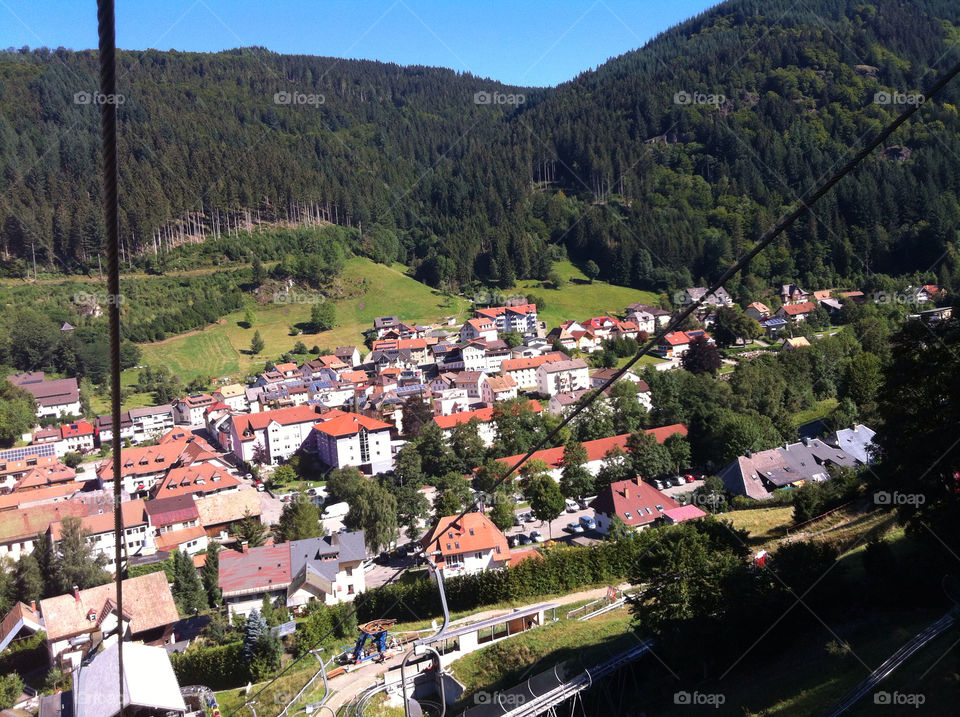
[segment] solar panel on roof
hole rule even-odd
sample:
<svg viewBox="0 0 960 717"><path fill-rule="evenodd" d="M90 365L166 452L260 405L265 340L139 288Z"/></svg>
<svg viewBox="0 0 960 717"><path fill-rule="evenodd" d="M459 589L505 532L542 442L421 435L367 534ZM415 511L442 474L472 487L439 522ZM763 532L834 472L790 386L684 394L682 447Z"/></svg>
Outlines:
<svg viewBox="0 0 960 717"><path fill-rule="evenodd" d="M55 455L55 444L43 444L21 447L0 451L0 462L23 460L27 457L35 456L40 457Z"/></svg>

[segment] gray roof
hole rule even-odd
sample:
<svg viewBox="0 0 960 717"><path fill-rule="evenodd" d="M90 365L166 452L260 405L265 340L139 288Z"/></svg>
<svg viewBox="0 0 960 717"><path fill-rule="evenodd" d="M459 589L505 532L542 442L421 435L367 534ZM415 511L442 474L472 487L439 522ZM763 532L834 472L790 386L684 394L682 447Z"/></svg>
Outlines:
<svg viewBox="0 0 960 717"><path fill-rule="evenodd" d="M136 706L150 708L156 712L168 711L183 714L186 708L179 686L168 656L163 647L154 647L126 641L123 647L123 706ZM117 682L118 666L118 648L116 642L95 657L91 663L74 674L75 717L111 717L119 713L121 708Z"/></svg>
<svg viewBox="0 0 960 717"><path fill-rule="evenodd" d="M872 463L875 447L873 443L875 432L867 426L860 424L856 424L852 428L840 430L825 439L828 443L838 447L864 465Z"/></svg>
<svg viewBox="0 0 960 717"><path fill-rule="evenodd" d="M573 359L571 360L561 361L543 364L539 368L546 373L553 373L588 368L588 364L582 359Z"/></svg>
<svg viewBox="0 0 960 717"><path fill-rule="evenodd" d="M290 542L291 575L297 575L307 562L326 577L325 571L322 567L325 560L337 555L337 565L341 562L352 562L366 559L367 555L363 531L338 533L328 536L294 541ZM327 564L334 565L331 559Z"/></svg>
<svg viewBox="0 0 960 717"><path fill-rule="evenodd" d="M739 457L718 473L728 491L758 499L765 499L773 489L790 485L799 481L812 481L817 482L829 479L828 464L851 467L857 464L856 457L819 439L811 439Z"/></svg>
<svg viewBox="0 0 960 717"><path fill-rule="evenodd" d="M172 415L173 408L168 404L163 405L135 408L131 408L128 413L132 418L136 418L164 413Z"/></svg>

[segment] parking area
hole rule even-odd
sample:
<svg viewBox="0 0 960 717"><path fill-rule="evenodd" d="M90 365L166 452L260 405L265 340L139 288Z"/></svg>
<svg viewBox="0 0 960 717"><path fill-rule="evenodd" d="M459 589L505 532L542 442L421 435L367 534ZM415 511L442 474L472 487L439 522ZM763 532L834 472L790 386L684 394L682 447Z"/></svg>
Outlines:
<svg viewBox="0 0 960 717"><path fill-rule="evenodd" d="M525 521L520 525L514 525L505 532L509 540L522 534L529 537L532 531L537 531L547 540L551 539L556 540L571 540L575 537L579 542L600 540L602 536L594 531L573 532L566 529L571 522L579 524L581 517L594 518L594 510L579 508L573 512L565 512L548 524L535 519ZM526 515L532 515L530 508L518 508L514 513L519 516ZM511 546L516 548L529 547L518 542Z"/></svg>

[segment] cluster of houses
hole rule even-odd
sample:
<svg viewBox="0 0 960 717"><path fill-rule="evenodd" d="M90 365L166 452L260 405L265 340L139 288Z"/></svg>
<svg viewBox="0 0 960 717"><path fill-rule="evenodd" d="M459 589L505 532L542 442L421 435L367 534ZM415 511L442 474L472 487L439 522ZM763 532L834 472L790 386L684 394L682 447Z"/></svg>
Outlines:
<svg viewBox="0 0 960 717"><path fill-rule="evenodd" d="M775 490L795 488L809 482L822 482L830 479L830 467L858 468L871 463L874 450L873 441L874 431L867 426L856 424L850 428L838 430L822 438L804 438L800 441L757 452L749 452L740 456L722 469L718 474L723 482L725 490L734 495L740 495L759 500L771 498Z"/></svg>

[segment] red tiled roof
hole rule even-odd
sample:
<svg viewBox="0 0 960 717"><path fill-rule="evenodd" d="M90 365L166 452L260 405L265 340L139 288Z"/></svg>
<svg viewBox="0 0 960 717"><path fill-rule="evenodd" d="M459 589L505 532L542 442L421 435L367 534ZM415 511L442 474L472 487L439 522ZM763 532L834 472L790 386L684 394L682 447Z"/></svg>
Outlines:
<svg viewBox="0 0 960 717"><path fill-rule="evenodd" d="M441 429L448 429L460 424L469 422L473 418L477 418L482 424L493 420L493 415L494 407L490 406L475 410L459 412L443 416L435 416L433 420ZM541 405L536 401L531 399L528 404L532 412L538 413L543 410Z"/></svg>
<svg viewBox="0 0 960 717"><path fill-rule="evenodd" d="M112 511L107 510L102 513L94 514L81 518L81 527L92 535L110 532L114 529L114 516ZM132 500L121 504L122 519L124 528L146 525L145 503L142 499ZM55 541L59 541L62 536L62 520L50 524L51 537Z"/></svg>
<svg viewBox="0 0 960 717"><path fill-rule="evenodd" d="M64 438L90 435L90 436L94 435L94 426L90 423L86 421L81 421L61 426L61 437Z"/></svg>
<svg viewBox="0 0 960 717"><path fill-rule="evenodd" d="M176 468L169 471L165 478L156 485L154 493L155 497L162 498L177 495L186 495L215 493L238 487L241 483L239 479L211 463L200 463L195 465Z"/></svg>
<svg viewBox="0 0 960 717"><path fill-rule="evenodd" d="M59 484L21 490L17 490L8 494L0 495L0 512L9 511L32 503L51 502L59 498L65 498L73 495L80 491L82 487L81 483L68 482Z"/></svg>
<svg viewBox="0 0 960 717"><path fill-rule="evenodd" d="M618 517L629 526L642 526L653 522L662 516L664 511L680 507L676 501L641 480L626 480L613 483L600 491L597 497L591 504L595 512ZM656 509L658 504L662 510Z"/></svg>
<svg viewBox="0 0 960 717"><path fill-rule="evenodd" d="M392 425L361 414L345 413L340 412L337 416L316 424L313 429L335 437L351 435L359 432L362 427L369 431L390 430Z"/></svg>
<svg viewBox="0 0 960 717"><path fill-rule="evenodd" d="M275 421L281 425L291 425L299 423L316 423L319 414L311 406L293 406L295 407L284 408L252 414L240 414L233 417L234 424L241 440L246 441L255 439L254 431L265 429L269 424Z"/></svg>
<svg viewBox="0 0 960 717"><path fill-rule="evenodd" d="M811 302L808 301L795 304L784 305L780 308L786 315L794 316L809 313L815 310L816 306Z"/></svg>
<svg viewBox="0 0 960 717"><path fill-rule="evenodd" d="M509 550L505 535L483 513L467 513L458 521L456 516L448 516L440 518L437 524L420 539L427 555L437 551L444 557L470 552L490 550L499 547L502 560L509 559Z"/></svg>
<svg viewBox="0 0 960 717"><path fill-rule="evenodd" d="M206 533L202 526L194 526L173 531L169 531L161 534L156 538L156 548L159 550L171 550L178 549L181 544L204 537Z"/></svg>
<svg viewBox="0 0 960 717"><path fill-rule="evenodd" d="M186 495L156 498L146 502L146 511L150 518L151 525L156 526L167 525L194 520L199 520L199 514L192 496Z"/></svg>
<svg viewBox="0 0 960 717"><path fill-rule="evenodd" d="M248 591L255 592L267 586L273 589L285 588L291 581L291 566L289 543L251 548L245 553L229 550L219 553L219 585L225 596L239 592Z"/></svg>
<svg viewBox="0 0 960 717"><path fill-rule="evenodd" d="M665 510L664 513L673 523L677 523L692 519L700 518L706 516L706 512L694 505L683 505L678 507Z"/></svg>
<svg viewBox="0 0 960 717"><path fill-rule="evenodd" d="M629 433L616 436L583 442L589 461L602 460L608 451L616 445L625 450ZM530 460L543 460L550 469L561 467L564 448L561 446L538 451L531 456ZM683 424L672 424L672 425L646 430L647 434L653 435L659 443L663 443L667 437L676 434L687 436L687 427ZM496 459L511 466L523 457L523 453L518 455Z"/></svg>
<svg viewBox="0 0 960 717"><path fill-rule="evenodd" d="M510 371L535 368L546 363L569 360L568 356L560 352L552 352L540 356L525 358L509 359L502 362L500 366L501 373L505 374Z"/></svg>

